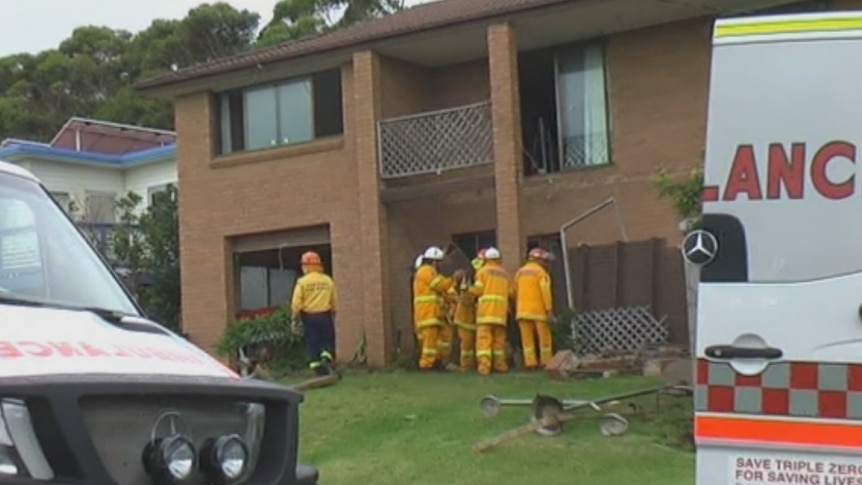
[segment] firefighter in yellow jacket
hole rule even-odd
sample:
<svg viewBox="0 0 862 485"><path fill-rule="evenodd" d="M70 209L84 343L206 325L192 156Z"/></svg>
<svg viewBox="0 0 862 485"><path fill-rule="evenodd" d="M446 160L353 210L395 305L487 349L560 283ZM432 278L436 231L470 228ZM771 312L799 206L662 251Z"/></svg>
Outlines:
<svg viewBox="0 0 862 485"><path fill-rule="evenodd" d="M500 373L509 371L506 359L507 333L507 325L511 287L509 276L501 264L501 254L497 248L489 247L484 252L485 264L477 271L474 284L470 289L470 293L477 297L476 319L477 329L476 355L478 363L478 373L482 375L488 375L492 370Z"/></svg>
<svg viewBox="0 0 862 485"><path fill-rule="evenodd" d="M432 370L439 361L440 352L438 339L441 331L446 324L444 312L444 296L448 290L463 279L464 270L457 270L451 279L439 273L437 267L440 261L444 259L445 255L444 251L438 247L433 246L426 249L422 255L422 261L415 273L413 281L414 309L414 325L421 344L421 353L419 361L419 370Z"/></svg>
<svg viewBox="0 0 862 485"><path fill-rule="evenodd" d="M309 357L309 367L319 375L333 374L335 338L334 318L336 313L337 299L336 287L332 278L323 272L322 262L318 253L310 251L301 255L301 268L304 275L297 280L291 299L292 319L301 323Z"/></svg>
<svg viewBox="0 0 862 485"><path fill-rule="evenodd" d="M552 357L553 344L550 324L554 321L551 278L547 270L547 264L551 257L550 253L540 248L535 248L529 251L527 262L515 273L513 285L516 298L516 318L519 326L525 367L529 369L534 369L538 366L544 366ZM538 358L537 360L536 335L538 335Z"/></svg>
<svg viewBox="0 0 862 485"><path fill-rule="evenodd" d="M457 297L453 318L453 322L457 329L460 346L459 370L468 371L475 369L476 337L476 298L470 294L470 282L464 279L458 288L454 287L449 291ZM476 273L484 264L484 250L480 250L476 258L470 262Z"/></svg>

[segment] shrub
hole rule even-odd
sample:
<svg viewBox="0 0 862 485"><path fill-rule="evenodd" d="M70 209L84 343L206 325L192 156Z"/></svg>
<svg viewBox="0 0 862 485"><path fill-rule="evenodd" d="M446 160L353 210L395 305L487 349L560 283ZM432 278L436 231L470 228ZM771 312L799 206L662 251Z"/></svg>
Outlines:
<svg viewBox="0 0 862 485"><path fill-rule="evenodd" d="M238 354L240 348L251 347L264 350L257 355L265 355L263 362L275 373L282 373L303 368L306 358L302 338L294 333L292 329L289 308L282 308L270 314L249 319L237 320L227 326L216 346L216 352L226 358L234 359Z"/></svg>

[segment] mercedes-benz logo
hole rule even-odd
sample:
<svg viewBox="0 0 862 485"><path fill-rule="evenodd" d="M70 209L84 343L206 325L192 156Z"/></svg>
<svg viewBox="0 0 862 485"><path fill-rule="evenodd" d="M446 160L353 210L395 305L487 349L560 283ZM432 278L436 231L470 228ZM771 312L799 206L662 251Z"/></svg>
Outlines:
<svg viewBox="0 0 862 485"><path fill-rule="evenodd" d="M687 234L682 243L682 249L683 257L690 263L698 266L702 266L711 262L715 257L718 251L718 242L716 238L712 233L702 229L696 229Z"/></svg>

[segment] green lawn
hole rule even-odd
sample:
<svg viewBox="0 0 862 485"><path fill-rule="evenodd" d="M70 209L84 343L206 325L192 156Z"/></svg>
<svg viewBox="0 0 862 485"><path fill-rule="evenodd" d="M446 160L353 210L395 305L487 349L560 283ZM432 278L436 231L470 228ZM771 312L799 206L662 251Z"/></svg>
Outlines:
<svg viewBox="0 0 862 485"><path fill-rule="evenodd" d="M585 411L585 419L569 423L559 437L526 436L479 455L471 451L472 444L528 422L527 408L505 408L494 420L482 416L478 401L489 392L504 398L531 398L538 392L569 399L591 398L652 386L656 382L642 378L585 379L567 383L551 381L543 374L514 374L484 378L469 374L422 374L399 372L372 374L350 373L335 387L309 391L301 408L300 459L320 468L322 485L390 485L403 484L496 485L507 484L690 485L694 482L694 455L677 447L680 424L687 421L690 398L661 397L661 410L657 410L655 397L638 399L642 414L627 416L631 425L625 437L606 438L599 433L596 420Z"/></svg>

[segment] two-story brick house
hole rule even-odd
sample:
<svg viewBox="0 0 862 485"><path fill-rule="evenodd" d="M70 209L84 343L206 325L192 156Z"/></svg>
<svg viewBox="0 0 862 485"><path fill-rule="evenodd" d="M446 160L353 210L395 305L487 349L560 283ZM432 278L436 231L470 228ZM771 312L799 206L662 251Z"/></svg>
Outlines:
<svg viewBox="0 0 862 485"><path fill-rule="evenodd" d="M612 195L632 240L657 236L678 240L678 222L668 203L657 199L652 180L658 167L686 171L701 161L705 128L711 24L715 15L777 6L793 2L760 0L689 0L684 2L635 0L443 0L332 33L216 61L141 82L140 90L175 99L180 191L184 328L199 345L212 346L231 317L244 306L239 294L244 286L264 285L274 294L268 303L282 301L290 285L242 278L244 265L265 265L277 252L278 267L294 266L298 247L320 247L329 259L343 297L339 312L338 353L348 359L365 334L371 364L383 364L397 346L411 341L410 298L407 268L423 246L455 240L497 244L513 270L523 254L528 239L557 233L564 223ZM619 239L619 228L613 217L596 217L577 237L605 243Z"/></svg>

